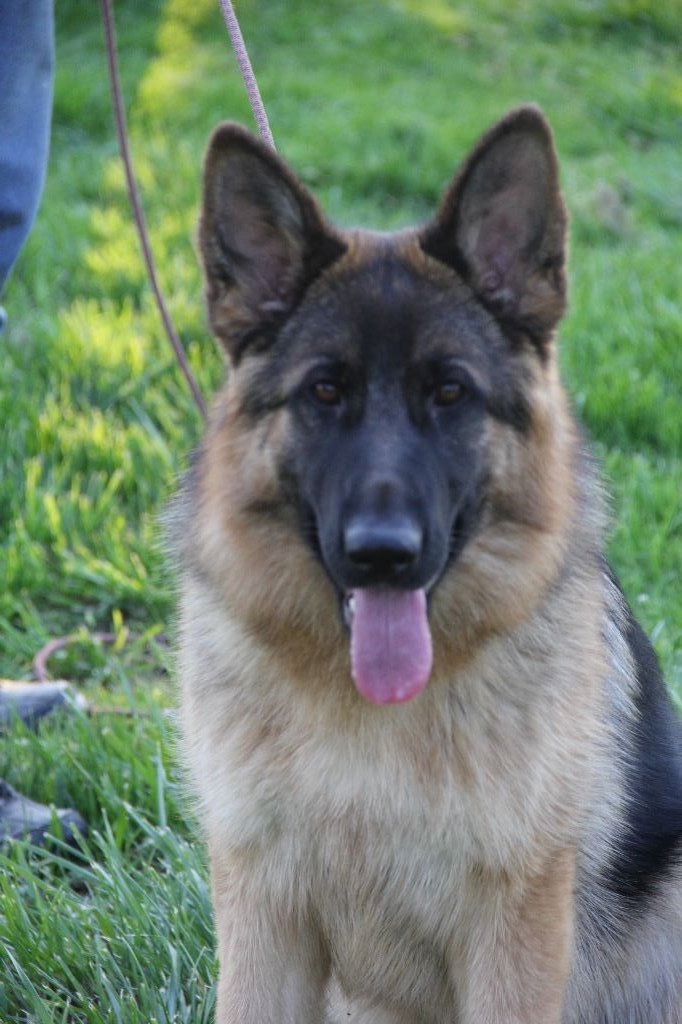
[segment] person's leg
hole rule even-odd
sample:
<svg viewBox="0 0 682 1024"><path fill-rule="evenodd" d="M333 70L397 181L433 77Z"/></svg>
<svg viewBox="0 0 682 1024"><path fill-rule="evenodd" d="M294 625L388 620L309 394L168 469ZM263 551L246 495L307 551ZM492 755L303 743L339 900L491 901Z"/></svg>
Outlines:
<svg viewBox="0 0 682 1024"><path fill-rule="evenodd" d="M54 39L53 0L13 0L0 3L0 293L33 223L41 196L48 157L53 85Z"/></svg>
<svg viewBox="0 0 682 1024"><path fill-rule="evenodd" d="M68 842L74 842L77 834L87 834L87 825L77 811L66 809L54 809L31 800L16 791L0 778L0 845L11 839L29 838L31 842L40 844L53 829L54 817L58 820L63 839ZM31 727L47 715L59 709L78 708L82 710L85 706L83 698L64 682L31 683L0 680L0 733L8 727L14 719L19 719Z"/></svg>
<svg viewBox="0 0 682 1024"><path fill-rule="evenodd" d="M17 840L28 839L35 845L43 845L48 835L55 835L55 818L63 841L75 846L79 834L84 836L88 833L85 821L75 810L53 808L31 800L16 791L0 778L0 846L13 839Z"/></svg>
<svg viewBox="0 0 682 1024"><path fill-rule="evenodd" d="M82 711L87 707L84 698L65 681L53 681L38 683L0 679L0 733L9 726L15 717L32 727L42 718L58 709L76 708Z"/></svg>
<svg viewBox="0 0 682 1024"><path fill-rule="evenodd" d="M37 213L44 182L48 157L52 104L54 61L54 35L53 0L0 0L0 294ZM0 844L11 838L29 837L33 842L42 842L50 831L56 814L66 841L73 840L77 831L86 834L85 821L74 811L53 809L29 800L0 779ZM0 728L5 727L13 715L30 724L67 701L68 689L58 684L37 685L0 682ZM5 312L0 306L0 334L5 323Z"/></svg>

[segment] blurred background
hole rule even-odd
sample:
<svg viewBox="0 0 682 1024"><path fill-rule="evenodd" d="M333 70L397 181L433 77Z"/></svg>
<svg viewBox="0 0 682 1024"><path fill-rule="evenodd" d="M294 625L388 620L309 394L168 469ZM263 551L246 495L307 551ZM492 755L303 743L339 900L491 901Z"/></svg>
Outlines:
<svg viewBox="0 0 682 1024"><path fill-rule="evenodd" d="M13 849L0 868L0 944L11 953L0 964L0 1018L4 1021L208 1021L212 1006L212 937L202 855L180 795L167 709L172 706L173 581L163 550L159 516L200 436L201 422L163 334L139 253L115 139L99 7L90 0L57 0L57 70L51 158L42 211L2 299L10 320L0 340L0 676L31 679L33 655L52 637L76 634L76 639L50 660L51 674L74 681L99 708L128 711L52 722L38 736L19 726L0 742L0 774L38 799L78 808L92 826L89 852L76 860ZM682 73L678 0L244 0L236 5L278 148L338 222L388 229L427 219L460 159L483 131L512 105L532 100L542 106L554 128L572 226L570 310L561 335L562 364L575 404L599 455L613 500L612 560L640 620L652 636L677 699L682 693ZM162 287L202 389L209 398L223 376L223 362L207 331L194 241L202 157L209 134L220 119L253 123L216 0L117 0L119 54L135 162ZM114 633L116 642L103 647L92 637L99 629Z"/></svg>

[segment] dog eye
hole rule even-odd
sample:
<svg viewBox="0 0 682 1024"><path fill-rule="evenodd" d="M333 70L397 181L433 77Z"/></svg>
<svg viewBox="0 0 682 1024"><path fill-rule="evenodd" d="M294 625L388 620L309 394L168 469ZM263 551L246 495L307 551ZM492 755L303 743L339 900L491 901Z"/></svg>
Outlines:
<svg viewBox="0 0 682 1024"><path fill-rule="evenodd" d="M433 397L435 404L442 406L446 406L454 404L463 397L465 390L461 384L455 381L447 381L436 386L433 393Z"/></svg>
<svg viewBox="0 0 682 1024"><path fill-rule="evenodd" d="M314 397L320 404L331 406L337 405L341 400L342 395L341 388L333 382L328 380L322 380L314 382L311 389Z"/></svg>

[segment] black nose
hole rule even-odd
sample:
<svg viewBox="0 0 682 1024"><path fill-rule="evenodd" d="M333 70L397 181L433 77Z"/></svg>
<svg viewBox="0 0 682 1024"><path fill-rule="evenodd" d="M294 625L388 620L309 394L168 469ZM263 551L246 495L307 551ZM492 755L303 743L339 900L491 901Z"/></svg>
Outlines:
<svg viewBox="0 0 682 1024"><path fill-rule="evenodd" d="M379 582L383 579L387 581L413 565L417 560L421 552L423 538L421 529L410 520L403 518L380 518L363 516L354 518L345 528L343 536L345 554L354 566Z"/></svg>

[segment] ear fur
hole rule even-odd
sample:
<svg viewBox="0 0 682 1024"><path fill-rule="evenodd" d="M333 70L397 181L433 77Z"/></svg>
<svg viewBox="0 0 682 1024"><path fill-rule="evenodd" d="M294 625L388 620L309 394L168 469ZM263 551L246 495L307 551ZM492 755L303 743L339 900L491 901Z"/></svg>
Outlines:
<svg viewBox="0 0 682 1024"><path fill-rule="evenodd" d="M203 204L199 227L199 245L205 273L209 316L214 333L221 339L233 361L238 362L248 346L291 311L312 279L343 252L345 247L335 230L325 222L316 202L274 151L239 125L224 122L215 130L208 147L204 170Z"/></svg>
<svg viewBox="0 0 682 1024"><path fill-rule="evenodd" d="M550 127L538 108L529 104L511 111L482 138L447 189L435 220L422 231L421 243L424 251L455 268L502 323L512 330L525 333L541 348L547 343L566 306L566 213L559 187L558 164Z"/></svg>

